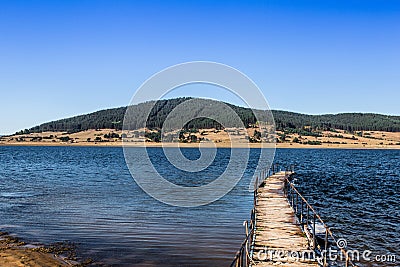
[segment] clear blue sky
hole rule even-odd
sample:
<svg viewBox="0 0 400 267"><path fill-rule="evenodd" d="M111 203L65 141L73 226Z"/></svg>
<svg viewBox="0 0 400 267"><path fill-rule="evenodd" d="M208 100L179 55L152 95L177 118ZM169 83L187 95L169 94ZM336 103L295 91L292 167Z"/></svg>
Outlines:
<svg viewBox="0 0 400 267"><path fill-rule="evenodd" d="M127 105L136 89L150 76L168 66L188 61L199 60L216 61L230 65L245 73L259 85L273 109L281 109L313 114L347 112L372 112L399 115L400 85L400 1L371 0L333 0L306 1L302 0L248 1L239 2L233 1L130 1L0 1L0 134L7 134L48 121L107 108ZM208 97L195 88L189 88L180 92L176 91L171 96L188 95ZM228 95L205 90L210 93L209 97L236 102Z"/></svg>

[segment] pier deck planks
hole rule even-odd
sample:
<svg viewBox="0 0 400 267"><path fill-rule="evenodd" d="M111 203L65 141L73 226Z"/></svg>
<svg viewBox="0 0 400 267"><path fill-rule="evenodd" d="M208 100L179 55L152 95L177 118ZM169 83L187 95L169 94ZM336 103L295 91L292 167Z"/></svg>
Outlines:
<svg viewBox="0 0 400 267"><path fill-rule="evenodd" d="M296 258L284 256L278 256L264 253L266 248L270 251L294 252L303 253L309 251L308 241L301 229L296 218L293 210L289 204L284 192L284 185L285 175L289 175L292 173L279 172L267 178L263 184L259 188L257 194L257 203L255 208L256 214L256 220L255 239L252 256L253 264L250 266L259 267L279 266L284 267L299 267L318 266L318 262L305 259L296 260Z"/></svg>

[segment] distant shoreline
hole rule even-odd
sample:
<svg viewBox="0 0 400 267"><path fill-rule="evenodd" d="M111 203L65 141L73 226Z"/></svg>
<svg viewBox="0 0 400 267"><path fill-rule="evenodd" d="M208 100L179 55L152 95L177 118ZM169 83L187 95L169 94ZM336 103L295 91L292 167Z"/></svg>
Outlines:
<svg viewBox="0 0 400 267"><path fill-rule="evenodd" d="M267 140L256 139L256 133L260 134L253 127L244 131L237 129L218 130L216 129L200 129L196 132L188 132L174 142L158 142L160 140L159 132L142 130L142 132L134 131L128 135L124 132L112 129L105 129L89 130L71 133L65 132L46 132L5 136L0 138L0 146L45 146L98 147L182 147L195 148L199 147L240 148L296 148L319 149L400 149L400 132L383 132L375 131L351 133L339 130L335 131L325 131L317 133L313 132L289 133L278 131L270 136ZM275 137L276 143L273 142Z"/></svg>
<svg viewBox="0 0 400 267"><path fill-rule="evenodd" d="M142 143L122 144L122 142L111 142L89 143L55 143L33 142L19 142L13 143L9 142L7 143L0 143L1 147L67 147L130 147L159 147L157 148L165 147L178 148L176 147L187 148L199 148L199 143L161 143L149 142L145 145ZM396 150L400 150L400 145L383 145L379 146L355 145L329 145L325 144L319 145L307 145L291 143L278 143L274 148L281 149L350 149L348 150L356 149L375 150L373 149ZM220 144L216 143L215 146L206 145L201 147L210 148L214 147L219 148L273 148L274 146L270 144L263 145L259 143L249 143L248 146L245 144L239 146L237 145L230 146L229 144Z"/></svg>

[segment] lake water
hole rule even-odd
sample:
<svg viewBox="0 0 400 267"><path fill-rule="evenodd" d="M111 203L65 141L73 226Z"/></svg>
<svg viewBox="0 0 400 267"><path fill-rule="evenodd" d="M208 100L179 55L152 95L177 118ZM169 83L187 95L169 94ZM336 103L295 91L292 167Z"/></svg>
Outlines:
<svg viewBox="0 0 400 267"><path fill-rule="evenodd" d="M16 234L33 243L48 243L66 240L77 243L79 256L83 258L91 257L100 266L228 266L244 237L243 221L248 219L253 199L248 187L258 161L259 149L252 149L248 166L243 178L235 188L220 200L205 206L194 208L173 207L159 202L148 196L138 187L128 171L121 148L83 147L0 147L0 230ZM276 153L276 163L296 165L296 183L299 189L315 208L337 236L346 237L350 249L371 250L374 254L397 254L397 263L363 262L362 266L399 266L400 258L400 150L350 150L306 149L278 149ZM155 158L170 181L187 186L197 186L213 180L225 169L230 149L218 149L217 158L211 166L200 173L188 173L168 166L160 148L152 148L148 150L151 157ZM197 159L199 153L198 149L183 149L183 154L190 159Z"/></svg>

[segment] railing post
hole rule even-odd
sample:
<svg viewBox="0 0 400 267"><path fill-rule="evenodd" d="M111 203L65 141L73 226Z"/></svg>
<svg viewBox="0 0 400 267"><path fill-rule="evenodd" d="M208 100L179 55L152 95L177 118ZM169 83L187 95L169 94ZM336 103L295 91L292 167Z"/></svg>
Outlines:
<svg viewBox="0 0 400 267"><path fill-rule="evenodd" d="M244 223L245 229L246 239L244 255L245 256L244 261L246 267L247 265L247 261L249 253L249 248L250 250L249 243L249 226L248 228L249 224L247 220Z"/></svg>
<svg viewBox="0 0 400 267"><path fill-rule="evenodd" d="M327 266L327 256L328 240L328 229L325 225L325 239L324 254L324 267Z"/></svg>
<svg viewBox="0 0 400 267"><path fill-rule="evenodd" d="M317 214L313 213L313 243L314 249L317 247L316 242L315 231L316 219L316 215Z"/></svg>
<svg viewBox="0 0 400 267"><path fill-rule="evenodd" d="M301 198L301 207L300 220L300 224L303 225L303 201Z"/></svg>
<svg viewBox="0 0 400 267"><path fill-rule="evenodd" d="M257 188L254 192L253 205L255 207L257 203Z"/></svg>
<svg viewBox="0 0 400 267"><path fill-rule="evenodd" d="M294 207L294 199L293 192L294 194L292 187L291 190L291 206Z"/></svg>
<svg viewBox="0 0 400 267"><path fill-rule="evenodd" d="M246 221L248 220L244 221L243 226L244 224L246 237L248 236L248 221Z"/></svg>
<svg viewBox="0 0 400 267"><path fill-rule="evenodd" d="M284 195L287 199L288 197L288 182L286 178L284 181Z"/></svg>

